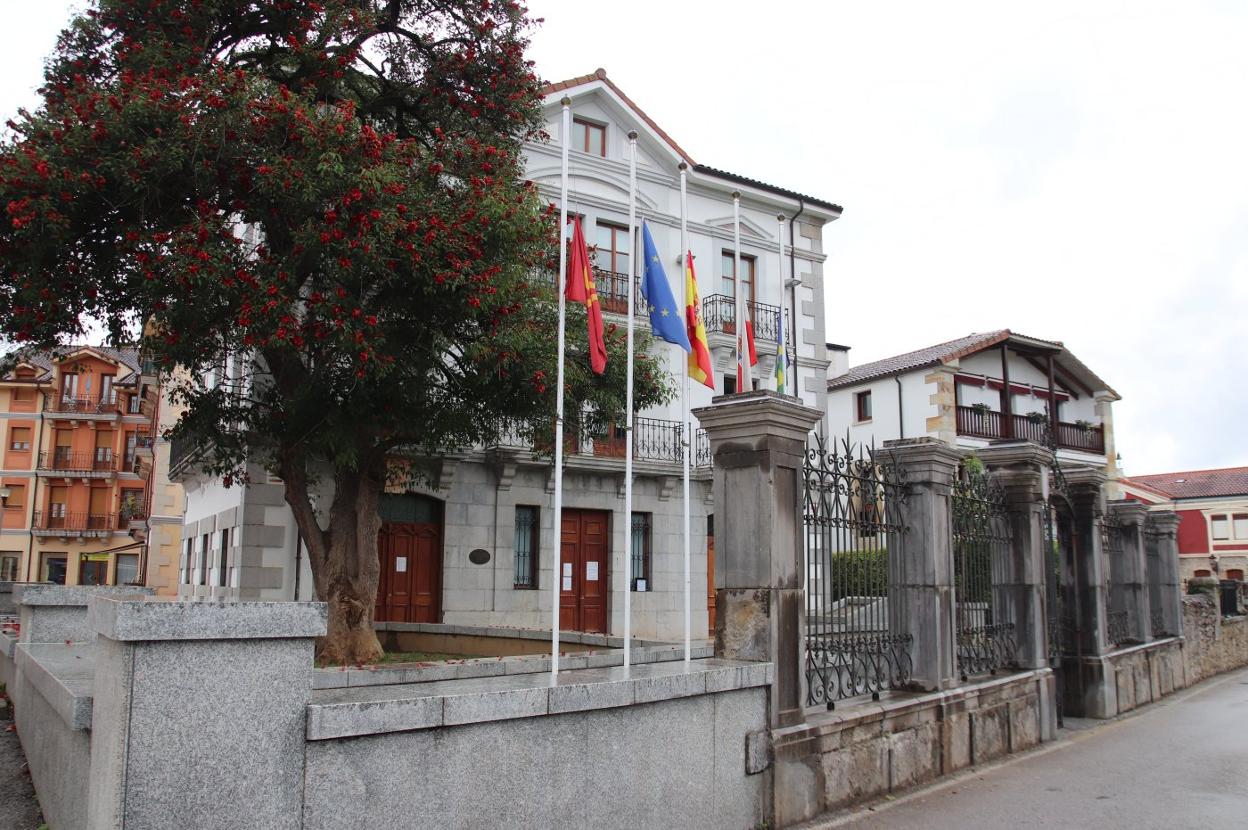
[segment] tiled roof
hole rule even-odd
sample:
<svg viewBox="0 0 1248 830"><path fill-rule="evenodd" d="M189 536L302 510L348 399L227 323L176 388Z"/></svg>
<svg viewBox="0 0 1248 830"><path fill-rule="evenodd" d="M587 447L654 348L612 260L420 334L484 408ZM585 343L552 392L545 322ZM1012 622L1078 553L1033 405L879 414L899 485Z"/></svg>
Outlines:
<svg viewBox="0 0 1248 830"><path fill-rule="evenodd" d="M65 355L72 354L83 349L89 349L112 361L116 362L130 370L130 375L118 375L116 382L120 384L128 383L134 374L140 370L139 351L134 348L115 348L102 346L80 345L64 347L60 354ZM50 379L56 358L51 352L34 350L19 350L13 357L16 363L27 363L40 369L41 373L35 379L41 381Z"/></svg>
<svg viewBox="0 0 1248 830"><path fill-rule="evenodd" d="M668 134L616 85L608 78L605 69L597 68L594 73L560 81L547 83L542 89L543 97L600 80L608 87L653 130L699 173L753 187L788 198L803 201L807 204L840 214L843 210L839 205L750 178L698 163Z"/></svg>
<svg viewBox="0 0 1248 830"><path fill-rule="evenodd" d="M909 371L934 366L975 352L1004 340L1010 336L1010 331L1006 329L985 333L977 333L943 343L851 368L847 373L828 380L829 390L853 385L868 380L902 374Z"/></svg>
<svg viewBox="0 0 1248 830"><path fill-rule="evenodd" d="M1248 467L1233 467L1220 469L1191 471L1124 477L1121 481L1128 484L1137 484L1174 499L1248 495Z"/></svg>

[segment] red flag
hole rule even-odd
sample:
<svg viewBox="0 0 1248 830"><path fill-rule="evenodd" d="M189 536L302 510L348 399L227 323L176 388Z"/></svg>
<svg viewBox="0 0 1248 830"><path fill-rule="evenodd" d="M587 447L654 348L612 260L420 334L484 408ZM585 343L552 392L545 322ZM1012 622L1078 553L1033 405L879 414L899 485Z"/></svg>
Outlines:
<svg viewBox="0 0 1248 830"><path fill-rule="evenodd" d="M574 216L571 220L574 224L566 281L565 297L569 300L583 302L587 308L589 352L591 367L595 374L604 374L607 356L603 332L604 328L600 305L579 218Z"/></svg>
<svg viewBox="0 0 1248 830"><path fill-rule="evenodd" d="M747 318L745 323L747 340L747 349L749 358L750 366L754 366L758 364L753 327L751 320Z"/></svg>

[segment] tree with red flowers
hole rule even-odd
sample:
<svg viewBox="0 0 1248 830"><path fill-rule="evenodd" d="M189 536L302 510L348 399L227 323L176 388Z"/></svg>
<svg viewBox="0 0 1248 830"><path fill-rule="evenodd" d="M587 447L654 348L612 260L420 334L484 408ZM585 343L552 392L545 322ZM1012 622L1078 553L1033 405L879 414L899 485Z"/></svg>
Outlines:
<svg viewBox="0 0 1248 830"><path fill-rule="evenodd" d="M492 439L505 421L548 425L554 408L555 310L550 275L558 241L555 214L523 176L522 143L541 136L540 85L524 55L531 24L522 7L502 0L324 0L317 2L216 0L99 0L64 31L47 66L40 108L9 121L10 135L0 146L0 336L54 352L102 325L113 342L136 342L157 363L186 412L171 435L198 442L197 463L211 473L239 482L254 464L279 477L309 554L317 596L329 605L329 631L316 650L322 662L367 662L381 653L371 624L378 579L378 503L388 480L420 473L420 459ZM610 332L608 374L598 377L587 370L583 308L569 308L568 411L604 422L623 412L622 332ZM671 395L653 359L639 357L638 408L654 405Z"/></svg>

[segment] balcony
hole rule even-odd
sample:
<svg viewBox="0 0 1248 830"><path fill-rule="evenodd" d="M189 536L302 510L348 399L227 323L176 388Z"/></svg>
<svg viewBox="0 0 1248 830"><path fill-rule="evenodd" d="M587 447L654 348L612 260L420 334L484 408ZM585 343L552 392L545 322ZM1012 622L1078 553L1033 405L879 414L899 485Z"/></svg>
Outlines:
<svg viewBox="0 0 1248 830"><path fill-rule="evenodd" d="M683 427L680 422L644 417L636 417L633 428L633 457L635 461L681 465L683 451ZM565 452L569 457L623 459L627 447L624 427L611 425L604 434L593 435L587 432L574 433L565 437ZM550 445L543 446L539 440L536 446L530 437L534 431L519 424L512 424L501 429L498 438L488 446L505 447L550 454ZM709 441L704 430L698 427L695 431L691 468L709 467L711 463Z"/></svg>
<svg viewBox="0 0 1248 830"><path fill-rule="evenodd" d="M993 440L1007 437L1004 433L1002 413L985 408L958 406L956 410L958 435ZM1104 454L1104 432L1102 426L1063 422L1058 422L1055 439L1058 448L1100 454ZM1032 441L1041 444L1048 444L1049 425L1046 419L1034 419L1024 415L1012 414L1011 419L1012 429L1008 437Z"/></svg>
<svg viewBox="0 0 1248 830"><path fill-rule="evenodd" d="M129 523L123 522L119 514L95 514L84 512L66 512L62 510L54 510L50 512L34 511L32 526L32 534L38 537L105 537Z"/></svg>
<svg viewBox="0 0 1248 830"><path fill-rule="evenodd" d="M134 451L134 457L152 458L154 453L155 437L145 430L137 430ZM134 465L126 465L131 468Z"/></svg>
<svg viewBox="0 0 1248 830"><path fill-rule="evenodd" d="M733 297L715 293L703 299L703 321L708 334L736 335L736 302ZM752 324L755 340L769 340L774 343L778 340L782 310L779 306L755 302L747 302L746 311Z"/></svg>
<svg viewBox="0 0 1248 830"><path fill-rule="evenodd" d="M62 394L50 396L47 411L59 417L74 419L97 420L112 419L120 413L120 407L116 393L112 392L102 397L82 397Z"/></svg>
<svg viewBox="0 0 1248 830"><path fill-rule="evenodd" d="M85 478L107 478L116 474L118 467L117 460L111 451L79 452L58 448L50 452L40 452L38 462L38 471L61 474L66 477Z"/></svg>

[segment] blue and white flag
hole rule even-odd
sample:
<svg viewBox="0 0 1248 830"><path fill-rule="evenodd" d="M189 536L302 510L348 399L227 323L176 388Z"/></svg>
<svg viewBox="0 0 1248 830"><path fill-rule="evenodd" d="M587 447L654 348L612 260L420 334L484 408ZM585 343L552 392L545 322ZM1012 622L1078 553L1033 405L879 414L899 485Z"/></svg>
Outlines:
<svg viewBox="0 0 1248 830"><path fill-rule="evenodd" d="M691 351L683 311L676 303L647 223L643 222L643 237L644 271L641 288L651 322L652 332L655 336L679 346L687 352Z"/></svg>

